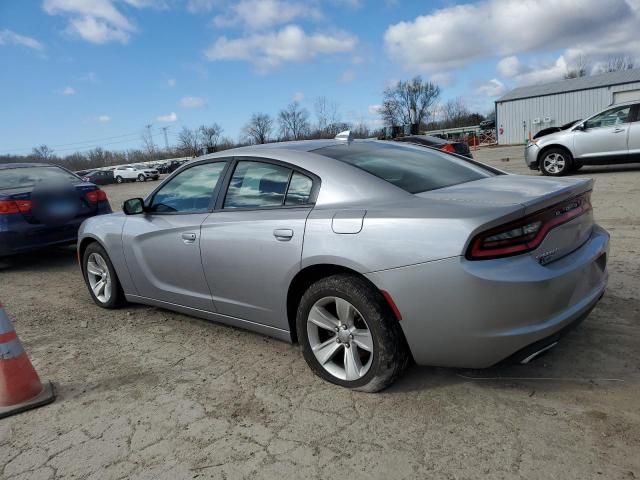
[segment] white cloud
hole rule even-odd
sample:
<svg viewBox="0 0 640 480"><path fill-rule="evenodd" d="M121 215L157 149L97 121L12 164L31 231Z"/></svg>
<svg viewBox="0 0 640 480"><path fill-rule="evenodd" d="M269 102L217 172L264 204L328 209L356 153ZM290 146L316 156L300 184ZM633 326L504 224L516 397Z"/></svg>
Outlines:
<svg viewBox="0 0 640 480"><path fill-rule="evenodd" d="M339 80L344 83L348 83L354 81L356 78L356 72L352 69L347 69L340 75Z"/></svg>
<svg viewBox="0 0 640 480"><path fill-rule="evenodd" d="M180 99L179 104L182 108L201 108L207 105L207 99L203 97L186 96Z"/></svg>
<svg viewBox="0 0 640 480"><path fill-rule="evenodd" d="M292 96L292 100L296 102L300 102L304 100L305 96L303 92L299 91L293 94L295 95Z"/></svg>
<svg viewBox="0 0 640 480"><path fill-rule="evenodd" d="M173 122L177 121L177 116L175 112L171 112L171 113L165 115L161 115L157 117L156 116L156 121L161 122Z"/></svg>
<svg viewBox="0 0 640 480"><path fill-rule="evenodd" d="M192 13L209 12L222 3L221 0L188 0L187 5L187 10Z"/></svg>
<svg viewBox="0 0 640 480"><path fill-rule="evenodd" d="M507 89L503 83L499 80L494 78L483 84L479 86L476 90L478 94L490 97L497 97L501 96L505 93Z"/></svg>
<svg viewBox="0 0 640 480"><path fill-rule="evenodd" d="M26 47L35 50L42 51L44 48L43 44L34 38L22 35L7 29L5 29L0 31L0 45L17 45Z"/></svg>
<svg viewBox="0 0 640 480"><path fill-rule="evenodd" d="M428 72L449 70L465 66L471 61L498 55L507 57L518 53L560 49L572 46L582 51L601 52L621 52L629 49L640 50L640 37L637 33L640 26L640 8L635 0L582 0L578 6L574 0L541 0L533 1L511 0L484 0L477 3L458 5L437 10L428 15L420 16L411 21L400 22L389 27L384 35L385 45L390 56L399 61L407 70ZM502 67L508 70L508 62Z"/></svg>
<svg viewBox="0 0 640 480"><path fill-rule="evenodd" d="M321 14L319 10L312 5L302 2L298 3L285 0L240 0L229 7L229 12L214 17L214 25L218 27L226 27L240 24L252 29L261 29L287 23L297 18L321 18Z"/></svg>
<svg viewBox="0 0 640 480"><path fill-rule="evenodd" d="M357 38L345 32L307 34L303 29L295 25L289 25L275 32L264 34L253 34L243 38L229 39L223 36L219 38L204 52L206 57L211 61L222 60L241 60L253 63L259 70L264 71L275 68L286 62L303 62L324 54L337 54L351 52L357 43Z"/></svg>
<svg viewBox="0 0 640 480"><path fill-rule="evenodd" d="M167 80L167 85L172 88L176 86L176 79L172 78Z"/></svg>
<svg viewBox="0 0 640 480"><path fill-rule="evenodd" d="M84 81L92 83L96 83L98 80L97 75L93 72L89 72L85 75L83 75L77 79L80 81Z"/></svg>
<svg viewBox="0 0 640 480"><path fill-rule="evenodd" d="M498 62L497 66L497 70L500 75L507 77L514 77L522 73L525 73L526 67L522 64L520 62L517 56L510 56L502 59Z"/></svg>
<svg viewBox="0 0 640 480"><path fill-rule="evenodd" d="M111 121L111 117L108 115L100 115L97 117L97 121L101 123L107 123Z"/></svg>
<svg viewBox="0 0 640 480"><path fill-rule="evenodd" d="M63 89L59 91L60 95L67 96L74 95L77 93L75 89L73 87L69 86L68 86Z"/></svg>
<svg viewBox="0 0 640 480"><path fill-rule="evenodd" d="M441 87L446 86L450 86L453 82L453 78L451 74L447 72L440 72L434 74L430 76L429 80L434 83Z"/></svg>
<svg viewBox="0 0 640 480"><path fill-rule="evenodd" d="M124 15L116 8L114 0L43 0L43 10L50 15L62 15L68 18L67 32L92 43L101 44L113 42L127 43L131 35L136 32L136 28L132 21ZM166 2L162 0L122 0L125 4L138 9L147 7L160 8L166 8Z"/></svg>
<svg viewBox="0 0 640 480"><path fill-rule="evenodd" d="M380 112L382 108L382 105L376 104L372 105L369 105L368 110L369 114L374 115L378 115Z"/></svg>

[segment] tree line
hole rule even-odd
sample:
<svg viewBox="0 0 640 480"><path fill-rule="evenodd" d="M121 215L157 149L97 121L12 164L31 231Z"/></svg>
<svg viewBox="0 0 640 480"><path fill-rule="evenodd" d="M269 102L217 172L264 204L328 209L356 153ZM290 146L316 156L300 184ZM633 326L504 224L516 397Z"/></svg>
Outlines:
<svg viewBox="0 0 640 480"><path fill-rule="evenodd" d="M55 150L45 145L36 146L29 155L0 155L0 163L17 162L45 162L59 164L73 170L77 170L143 162L178 157L192 157L245 145L296 140L330 138L345 130L350 130L355 138L363 138L385 136L384 128L371 128L364 119L354 122L347 122L343 120L339 104L321 95L313 103L313 115L297 101L293 101L274 115L262 112L253 113L242 129L237 142L225 136L223 127L216 123L192 128L184 127L178 132L175 146L168 148L158 148L148 128L141 137L142 148L123 151L111 151L99 147L83 152L78 152L68 155L57 155ZM384 90L382 103L378 110L382 123L388 126L412 124L417 124L420 130L425 130L476 125L486 117L476 112L471 112L463 98L451 99L444 103L440 102L441 88L436 84L417 76L410 80L397 82Z"/></svg>

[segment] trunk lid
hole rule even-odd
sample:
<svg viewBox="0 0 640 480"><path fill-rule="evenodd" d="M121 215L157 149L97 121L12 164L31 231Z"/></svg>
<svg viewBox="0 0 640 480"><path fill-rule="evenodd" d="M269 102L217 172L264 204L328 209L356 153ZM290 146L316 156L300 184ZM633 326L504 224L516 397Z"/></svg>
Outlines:
<svg viewBox="0 0 640 480"><path fill-rule="evenodd" d="M471 208L483 205L496 207L494 218L478 225L470 235L470 240L480 233L541 211L557 208L553 215L559 216L574 206L571 200L591 191L593 186L593 179L561 178L544 178L514 175L502 175L417 194L421 198L440 202L466 204ZM594 222L592 209L548 231L541 244L534 250L529 253L545 264L557 260L579 248L590 236ZM522 209L515 219L512 215L504 217L503 208L510 206L521 206Z"/></svg>

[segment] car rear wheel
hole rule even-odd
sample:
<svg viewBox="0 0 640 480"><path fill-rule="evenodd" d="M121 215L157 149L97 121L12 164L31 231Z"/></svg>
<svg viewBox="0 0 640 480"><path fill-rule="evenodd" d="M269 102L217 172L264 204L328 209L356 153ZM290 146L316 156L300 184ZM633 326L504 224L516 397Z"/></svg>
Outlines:
<svg viewBox="0 0 640 480"><path fill-rule="evenodd" d="M83 255L83 270L85 281L89 290L90 295L96 304L104 308L116 308L124 302L124 294L113 266L104 248L95 241L87 247Z"/></svg>
<svg viewBox="0 0 640 480"><path fill-rule="evenodd" d="M560 149L551 149L544 152L540 168L543 174L549 176L562 176L566 174L571 170L573 162L571 156L567 151Z"/></svg>
<svg viewBox="0 0 640 480"><path fill-rule="evenodd" d="M146 178L143 174L139 174L137 178L138 178L138 181L142 182L146 181Z"/></svg>
<svg viewBox="0 0 640 480"><path fill-rule="evenodd" d="M392 384L401 373L409 358L406 345L401 329L381 294L365 280L353 275L341 274L322 279L312 285L303 295L297 311L297 329L299 342L302 346L304 357L311 369L320 377L330 382L344 387L367 392L376 392Z"/></svg>
<svg viewBox="0 0 640 480"><path fill-rule="evenodd" d="M120 184L123 183L124 179L120 176L118 176L120 175L116 176L116 182Z"/></svg>

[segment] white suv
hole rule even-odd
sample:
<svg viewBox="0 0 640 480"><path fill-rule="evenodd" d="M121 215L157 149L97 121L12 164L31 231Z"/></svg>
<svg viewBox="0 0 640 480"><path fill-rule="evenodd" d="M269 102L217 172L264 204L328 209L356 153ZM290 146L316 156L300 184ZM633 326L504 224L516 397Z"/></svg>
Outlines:
<svg viewBox="0 0 640 480"><path fill-rule="evenodd" d="M148 179L158 180L159 176L158 170L146 167L143 165L133 165L129 166L122 166L118 167L112 172L117 183L122 183L126 181L145 181Z"/></svg>
<svg viewBox="0 0 640 480"><path fill-rule="evenodd" d="M539 170L545 175L560 176L579 169L584 165L598 165L636 162L640 161L640 102L630 102L611 106L583 121L573 122L558 128L557 131L540 136L528 142L525 148L525 160L530 169Z"/></svg>

